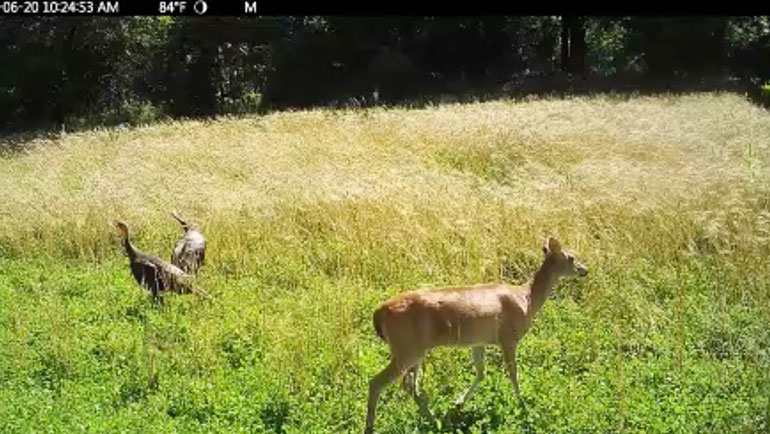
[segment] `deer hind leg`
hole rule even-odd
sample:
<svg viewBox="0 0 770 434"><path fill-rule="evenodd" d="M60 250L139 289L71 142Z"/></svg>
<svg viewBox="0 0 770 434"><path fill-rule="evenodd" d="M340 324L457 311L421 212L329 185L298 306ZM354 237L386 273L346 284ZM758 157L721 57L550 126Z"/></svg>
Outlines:
<svg viewBox="0 0 770 434"><path fill-rule="evenodd" d="M404 374L408 370L413 370L419 363L423 357L423 353L398 355L392 353L390 362L382 371L373 377L369 384L366 423L364 433L369 434L373 432L373 427L375 416L376 405L381 392L386 386L394 381ZM420 397L414 398L421 407L427 408L427 404L420 405Z"/></svg>
<svg viewBox="0 0 770 434"><path fill-rule="evenodd" d="M421 362L418 362L408 369L404 376L402 385L405 391L413 398L419 409L422 416L430 420L434 419L434 415L430 410L428 406L428 401L424 394L420 393L419 388L419 376L421 369Z"/></svg>
<svg viewBox="0 0 770 434"><path fill-rule="evenodd" d="M484 377L485 373L484 360L485 348L482 346L472 347L472 355L473 363L475 368L476 374L472 383L466 391L455 400L454 405L454 409L460 409L475 391L479 383Z"/></svg>
<svg viewBox="0 0 770 434"><path fill-rule="evenodd" d="M390 363L381 372L374 376L369 383L366 423L364 433L369 434L373 433L373 426L374 422L376 405L380 394L383 388L398 378L403 372L394 359L391 359Z"/></svg>

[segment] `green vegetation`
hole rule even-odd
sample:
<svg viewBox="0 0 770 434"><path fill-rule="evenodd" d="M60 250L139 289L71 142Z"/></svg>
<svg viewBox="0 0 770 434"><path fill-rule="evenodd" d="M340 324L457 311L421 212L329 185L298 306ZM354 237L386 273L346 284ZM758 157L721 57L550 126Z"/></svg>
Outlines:
<svg viewBox="0 0 770 434"><path fill-rule="evenodd" d="M387 348L372 331L371 312L391 295L413 288L492 281L523 282L538 266L544 236L554 234L590 269L587 279L562 281L519 347L519 376L527 411L517 407L497 349L489 350L488 376L458 416L439 427L418 419L416 406L395 383L384 392L378 408L376 432L564 433L585 432L756 433L770 429L770 115L735 95L701 94L688 96L623 99L603 97L437 106L424 109L322 110L204 121L169 122L135 129L104 129L29 142L0 158L0 432L261 432L316 433L357 432L363 429L367 381L387 363ZM180 229L167 212L174 208L199 224L208 241L207 263L197 281L215 300L169 295L159 307L132 280L111 221L119 217L132 224L138 248L167 258ZM438 349L427 358L422 385L440 416L474 377L468 350Z"/></svg>
<svg viewBox="0 0 770 434"><path fill-rule="evenodd" d="M575 94L622 92L688 92L720 91L747 92L756 102L769 106L756 85L770 80L770 16L398 16L381 16L131 17L68 16L8 18L0 29L0 132L21 132L35 129L77 131L97 126L144 125L170 118L205 118L216 115L234 115L296 108L395 105L423 106L426 102L473 101L556 92Z"/></svg>

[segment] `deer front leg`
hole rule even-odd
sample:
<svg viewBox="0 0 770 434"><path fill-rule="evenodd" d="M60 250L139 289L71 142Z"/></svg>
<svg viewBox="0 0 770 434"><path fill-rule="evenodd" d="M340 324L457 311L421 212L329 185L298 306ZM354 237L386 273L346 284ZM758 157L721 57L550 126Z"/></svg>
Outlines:
<svg viewBox="0 0 770 434"><path fill-rule="evenodd" d="M515 394L520 404L522 400L518 384L516 361L516 349L517 343L502 345L503 356L507 371L508 371L510 381L512 382Z"/></svg>
<svg viewBox="0 0 770 434"><path fill-rule="evenodd" d="M461 408L474 392L480 382L484 377L485 373L484 362L485 347L481 346L477 346L472 349L472 355L473 363L475 368L476 374L472 383L468 389L455 401L453 406L455 410Z"/></svg>

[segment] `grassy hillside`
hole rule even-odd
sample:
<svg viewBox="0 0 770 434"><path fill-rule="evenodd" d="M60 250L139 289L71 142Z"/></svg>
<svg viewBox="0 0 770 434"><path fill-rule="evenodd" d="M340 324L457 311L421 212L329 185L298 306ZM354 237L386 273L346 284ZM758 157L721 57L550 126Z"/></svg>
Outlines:
<svg viewBox="0 0 770 434"><path fill-rule="evenodd" d="M539 265L543 238L554 234L589 268L589 277L560 284L519 347L519 378L527 409L519 409L495 348L488 357L488 376L460 414L438 427L419 420L414 402L394 383L381 397L376 427L377 432L567 433L582 432L768 432L770 420L770 115L734 95L705 95L627 99L598 98L450 105L420 110L311 111L208 122L178 122L136 129L101 130L26 143L21 151L0 155L0 432L261 432L316 433L359 432L363 427L367 382L387 361L387 347L373 334L371 311L391 295L414 288L493 281L523 282ZM160 308L133 282L111 221L120 218L132 224L135 245L166 258L181 230L167 212L174 209L199 224L208 240L207 264L196 282L214 296L214 301L171 295ZM443 414L473 377L469 350L440 349L429 355L422 384L436 413Z"/></svg>

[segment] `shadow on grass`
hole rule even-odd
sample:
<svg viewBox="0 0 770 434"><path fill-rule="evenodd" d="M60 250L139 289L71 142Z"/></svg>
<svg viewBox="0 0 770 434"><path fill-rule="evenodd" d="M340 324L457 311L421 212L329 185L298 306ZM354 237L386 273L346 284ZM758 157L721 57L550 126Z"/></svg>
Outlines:
<svg viewBox="0 0 770 434"><path fill-rule="evenodd" d="M504 412L496 411L487 411L478 408L472 409L466 407L456 408L452 407L442 416L432 420L420 417L413 433L447 433L470 432L474 428L479 429L483 432L497 432L506 427L506 419ZM536 430L530 421L529 412L533 404L532 400L524 398L523 402L508 410L513 411L513 422L518 428L518 432L525 434L534 434Z"/></svg>

